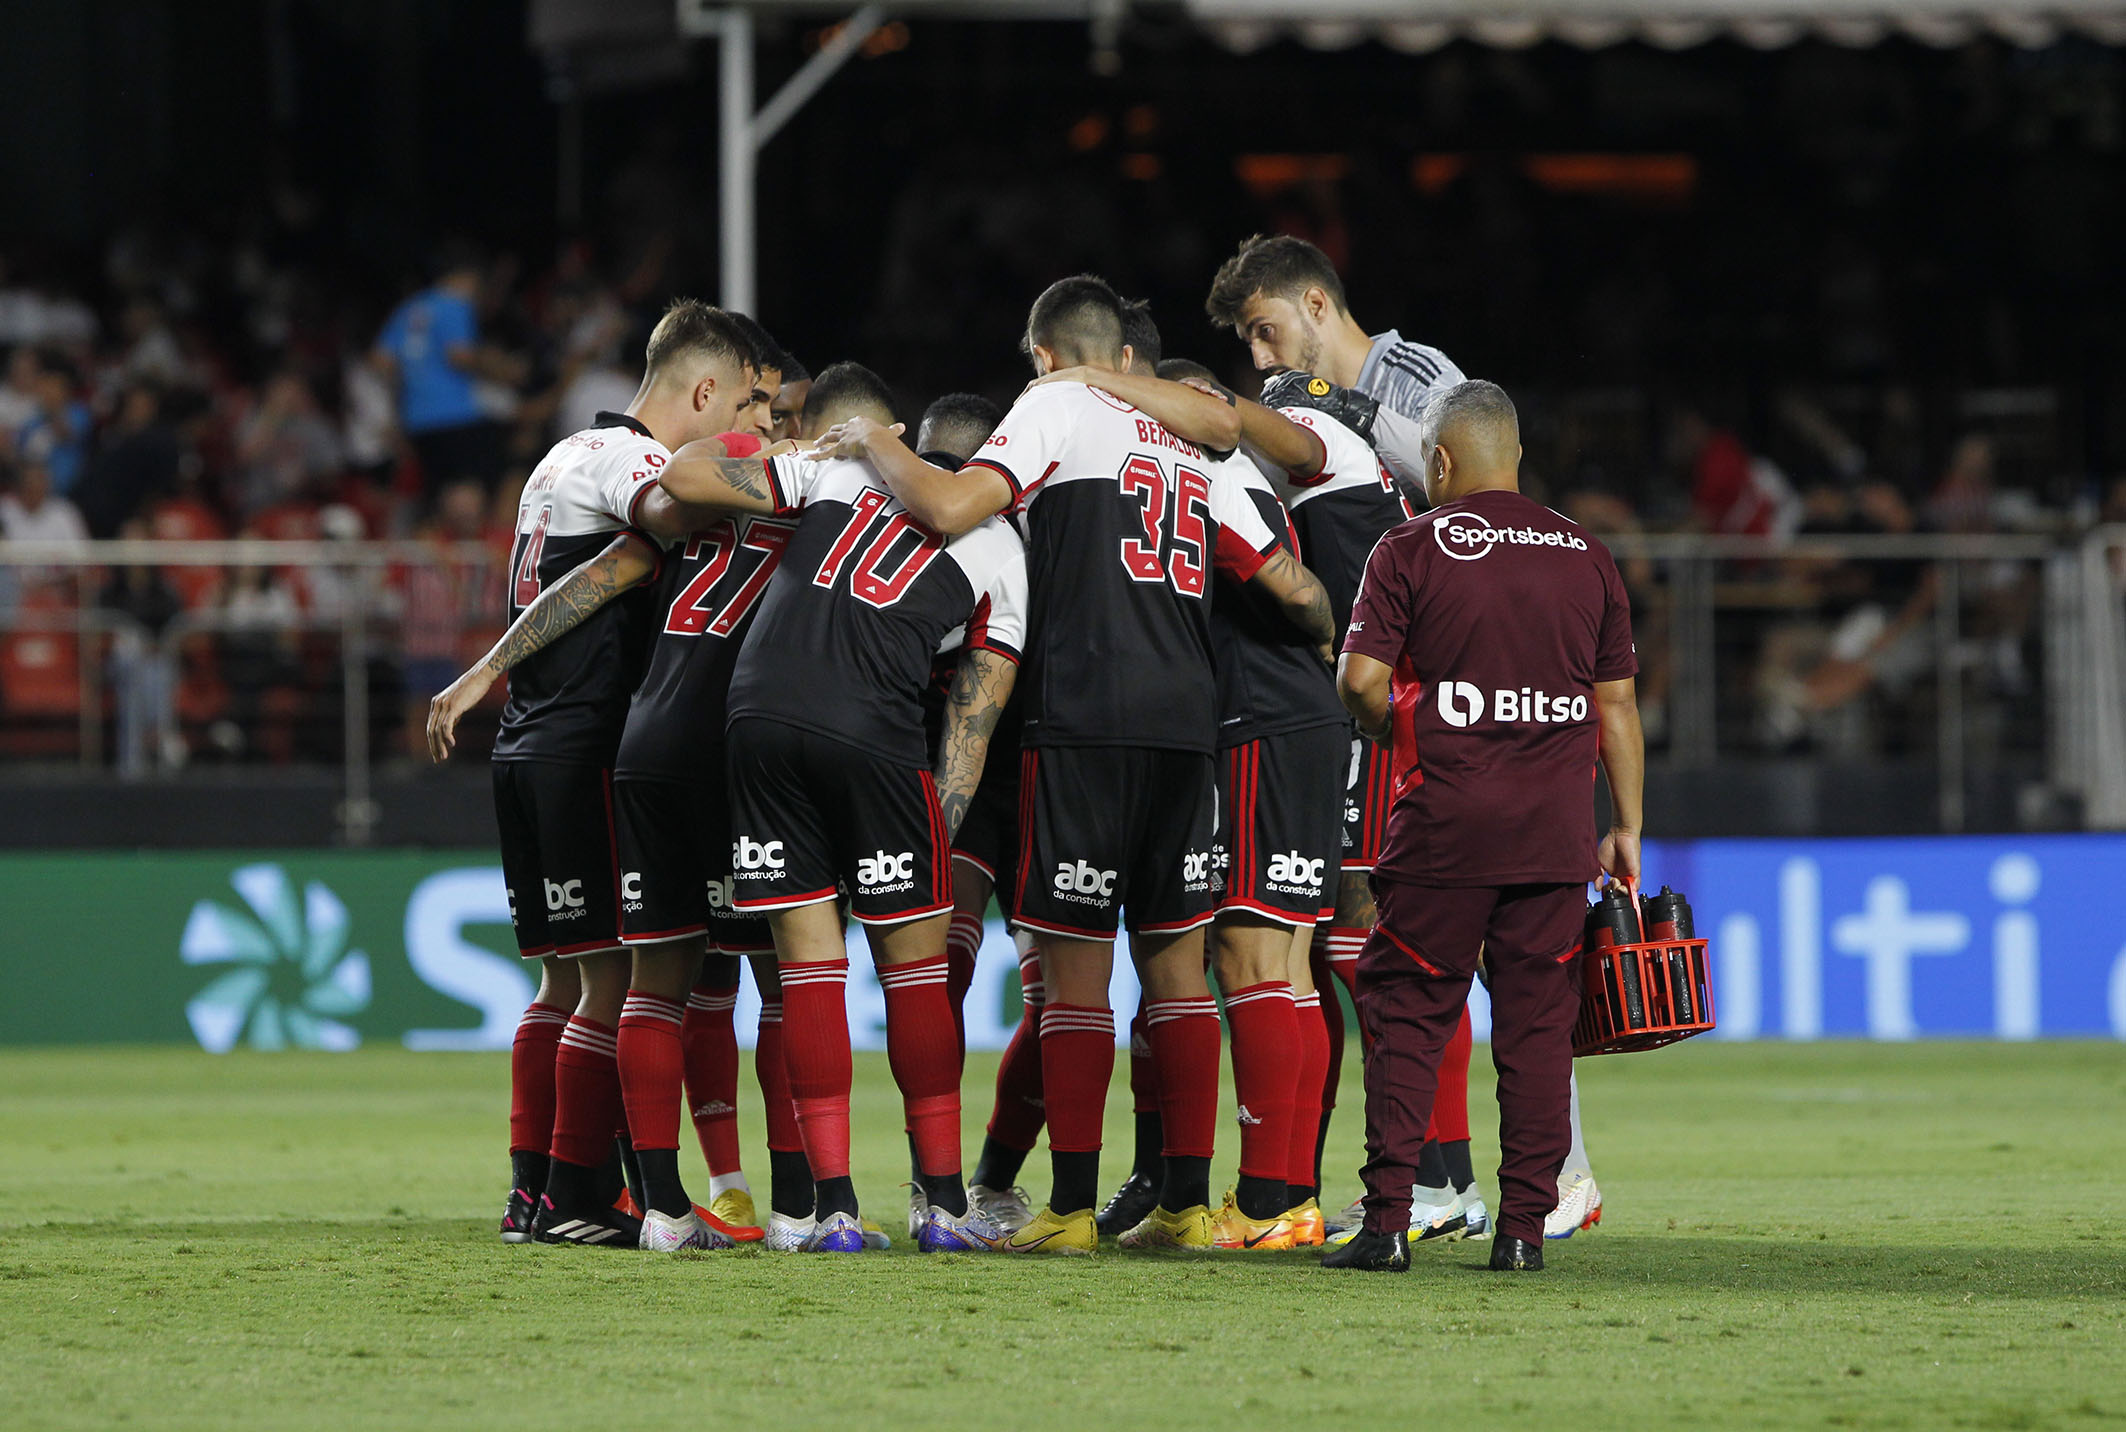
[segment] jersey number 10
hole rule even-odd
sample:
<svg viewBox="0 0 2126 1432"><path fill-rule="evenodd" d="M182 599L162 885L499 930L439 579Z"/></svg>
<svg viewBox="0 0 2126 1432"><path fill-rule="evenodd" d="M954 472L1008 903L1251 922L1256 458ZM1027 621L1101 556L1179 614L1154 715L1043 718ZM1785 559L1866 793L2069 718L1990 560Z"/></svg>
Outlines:
<svg viewBox="0 0 2126 1432"><path fill-rule="evenodd" d="M886 494L866 487L851 506L851 515L812 579L815 586L832 589L846 570L850 576L849 590L856 598L881 610L896 604L943 548L943 540L919 525L903 511L888 518L852 565L850 559L889 500ZM903 554L897 567L888 573L881 570L886 560L911 532L921 539Z"/></svg>
<svg viewBox="0 0 2126 1432"><path fill-rule="evenodd" d="M1210 492L1206 476L1177 464L1171 485L1160 462L1147 454L1133 454L1117 475L1122 494L1140 499L1143 536L1127 535L1120 542L1121 563L1134 581L1149 583L1169 582L1180 595L1198 597L1203 594L1210 547Z"/></svg>

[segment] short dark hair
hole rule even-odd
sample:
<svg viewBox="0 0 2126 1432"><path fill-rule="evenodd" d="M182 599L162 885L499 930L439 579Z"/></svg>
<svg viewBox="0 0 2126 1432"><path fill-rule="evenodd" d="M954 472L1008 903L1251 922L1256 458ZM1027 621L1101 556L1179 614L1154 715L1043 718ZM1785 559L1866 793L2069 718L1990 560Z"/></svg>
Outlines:
<svg viewBox="0 0 2126 1432"><path fill-rule="evenodd" d="M897 420L898 406L891 388L875 373L857 362L843 361L829 366L815 378L805 406L808 426L830 417L836 421L859 414L889 425Z"/></svg>
<svg viewBox="0 0 2126 1432"><path fill-rule="evenodd" d="M645 351L646 376L655 379L670 365L682 361L722 361L759 371L760 355L743 327L728 312L695 299L675 298L651 332Z"/></svg>
<svg viewBox="0 0 2126 1432"><path fill-rule="evenodd" d="M954 393L937 398L925 411L918 430L916 448L921 452L939 451L951 454L963 463L984 445L1004 417L1003 410L986 396L970 393Z"/></svg>
<svg viewBox="0 0 2126 1432"><path fill-rule="evenodd" d="M1180 381L1191 379L1207 382L1221 391L1230 394L1230 388L1209 367L1193 360L1181 358L1162 360L1156 367L1156 376L1167 381Z"/></svg>
<svg viewBox="0 0 2126 1432"><path fill-rule="evenodd" d="M1107 282L1093 275L1081 274L1052 283L1035 301L1029 313L1024 346L1030 357L1033 345L1049 349L1064 359L1077 362L1099 359L1118 364L1124 342L1122 302Z"/></svg>
<svg viewBox="0 0 2126 1432"><path fill-rule="evenodd" d="M787 362L782 369L784 383L809 382L814 376L794 355L785 351L783 355Z"/></svg>
<svg viewBox="0 0 2126 1432"><path fill-rule="evenodd" d="M773 369L780 373L787 374L794 361L772 336L752 316L736 311L727 311L729 317L745 334L755 350L758 370Z"/></svg>
<svg viewBox="0 0 2126 1432"><path fill-rule="evenodd" d="M1161 359L1163 346L1159 329L1151 314L1149 301L1142 299L1122 301L1122 341L1132 349L1134 358L1148 371L1156 369Z"/></svg>
<svg viewBox="0 0 2126 1432"><path fill-rule="evenodd" d="M1247 303L1259 294L1296 299L1309 288L1320 287L1341 310L1349 311L1343 284L1328 256L1312 243L1289 235L1269 236L1257 234L1246 239L1215 275L1206 302L1206 311L1215 325L1230 326L1237 324Z"/></svg>

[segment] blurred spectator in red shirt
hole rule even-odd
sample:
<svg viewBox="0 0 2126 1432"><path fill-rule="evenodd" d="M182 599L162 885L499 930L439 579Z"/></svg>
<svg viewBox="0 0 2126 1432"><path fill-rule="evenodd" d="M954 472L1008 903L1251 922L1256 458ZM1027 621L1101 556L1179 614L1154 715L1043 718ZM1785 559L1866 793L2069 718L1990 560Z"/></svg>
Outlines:
<svg viewBox="0 0 2126 1432"><path fill-rule="evenodd" d="M1783 472L1766 458L1752 455L1733 431L1712 426L1699 412L1686 410L1677 418L1672 436L1672 453L1688 471L1694 511L1701 525L1711 532L1757 536L1790 534L1800 519L1800 503Z"/></svg>
<svg viewBox="0 0 2126 1432"><path fill-rule="evenodd" d="M447 486L439 496L436 514L420 534L428 551L423 560L406 566L400 573L401 601L400 644L404 701L404 734L409 754L426 755L425 726L429 699L455 679L465 664L468 632L483 632L500 586L494 579L491 557L467 558L460 549L469 544L482 544L487 535L487 499L477 482L464 481Z"/></svg>

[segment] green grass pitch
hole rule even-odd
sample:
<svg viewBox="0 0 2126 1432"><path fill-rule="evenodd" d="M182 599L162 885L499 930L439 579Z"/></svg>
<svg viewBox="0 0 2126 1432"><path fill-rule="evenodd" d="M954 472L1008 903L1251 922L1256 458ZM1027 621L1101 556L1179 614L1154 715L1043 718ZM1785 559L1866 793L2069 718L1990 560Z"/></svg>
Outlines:
<svg viewBox="0 0 2126 1432"><path fill-rule="evenodd" d="M2099 1044L1734 1046L1705 1042L1580 1065L1606 1219L1601 1228L1550 1248L1545 1274L1508 1278L1479 1271L1480 1245L1424 1246L1408 1276L1328 1274L1307 1255L1104 1255L1092 1260L721 1253L666 1258L498 1244L506 1065L501 1057L405 1054L207 1056L192 1051L16 1050L0 1054L0 1427L878 1427L1003 1429L1436 1427L2119 1427L2126 1417L2126 1047ZM894 1229L905 1205L897 1103L881 1056L858 1057L856 1175L869 1212ZM1360 1127L1355 1097L1339 1121L1329 1195L1352 1197ZM1478 1051L1478 1169L1495 1165L1486 1059ZM994 1058L969 1068L969 1149L974 1149ZM1110 1111L1110 1181L1126 1162L1126 1094ZM762 1147L748 1072L747 1149Z"/></svg>

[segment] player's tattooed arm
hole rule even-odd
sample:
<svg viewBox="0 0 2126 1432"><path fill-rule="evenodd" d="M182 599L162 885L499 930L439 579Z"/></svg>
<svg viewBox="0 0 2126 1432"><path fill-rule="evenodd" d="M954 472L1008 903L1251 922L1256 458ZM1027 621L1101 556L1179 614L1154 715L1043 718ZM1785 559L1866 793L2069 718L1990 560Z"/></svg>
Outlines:
<svg viewBox="0 0 2126 1432"><path fill-rule="evenodd" d="M1334 613L1327 593L1320 580L1288 551L1281 548L1269 556L1251 580L1263 588L1279 605L1288 619L1313 643L1325 662L1333 662L1336 632Z"/></svg>
<svg viewBox="0 0 2126 1432"><path fill-rule="evenodd" d="M820 452L839 457L861 457L869 461L895 496L920 523L946 537L959 536L1012 505L1015 496L1009 482L992 468L977 466L954 472L925 463L900 439L905 425L882 426L864 417L855 417L829 430L820 440Z"/></svg>
<svg viewBox="0 0 2126 1432"><path fill-rule="evenodd" d="M596 557L580 565L529 604L483 659L433 698L425 729L428 748L434 763L446 761L454 748L455 728L464 714L480 702L503 673L582 623L590 615L627 590L649 579L658 569L658 553L638 536L624 532Z"/></svg>
<svg viewBox="0 0 2126 1432"><path fill-rule="evenodd" d="M1386 743L1390 734L1390 713L1392 686L1392 667L1374 658L1354 652L1345 652L1338 665L1337 684L1340 699L1364 736L1378 743Z"/></svg>
<svg viewBox="0 0 2126 1432"><path fill-rule="evenodd" d="M1017 663L996 652L971 648L962 653L948 702L935 782L948 840L955 836L973 799L982 774L991 737L1015 683Z"/></svg>
<svg viewBox="0 0 2126 1432"><path fill-rule="evenodd" d="M1053 370L1030 386L1058 382L1076 382L1100 389L1138 408L1177 436L1213 452L1226 453L1239 447L1243 426L1233 403L1225 397L1190 384L1139 374L1084 367Z"/></svg>
<svg viewBox="0 0 2126 1432"><path fill-rule="evenodd" d="M732 510L767 514L777 508L766 461L758 456L735 458L727 456L720 439L711 437L683 445L659 473L658 484L680 504L699 504L725 513Z"/></svg>
<svg viewBox="0 0 2126 1432"><path fill-rule="evenodd" d="M1244 439L1248 447L1295 479L1303 482L1320 475L1327 463L1326 445L1318 434L1274 409L1243 399L1236 404Z"/></svg>

